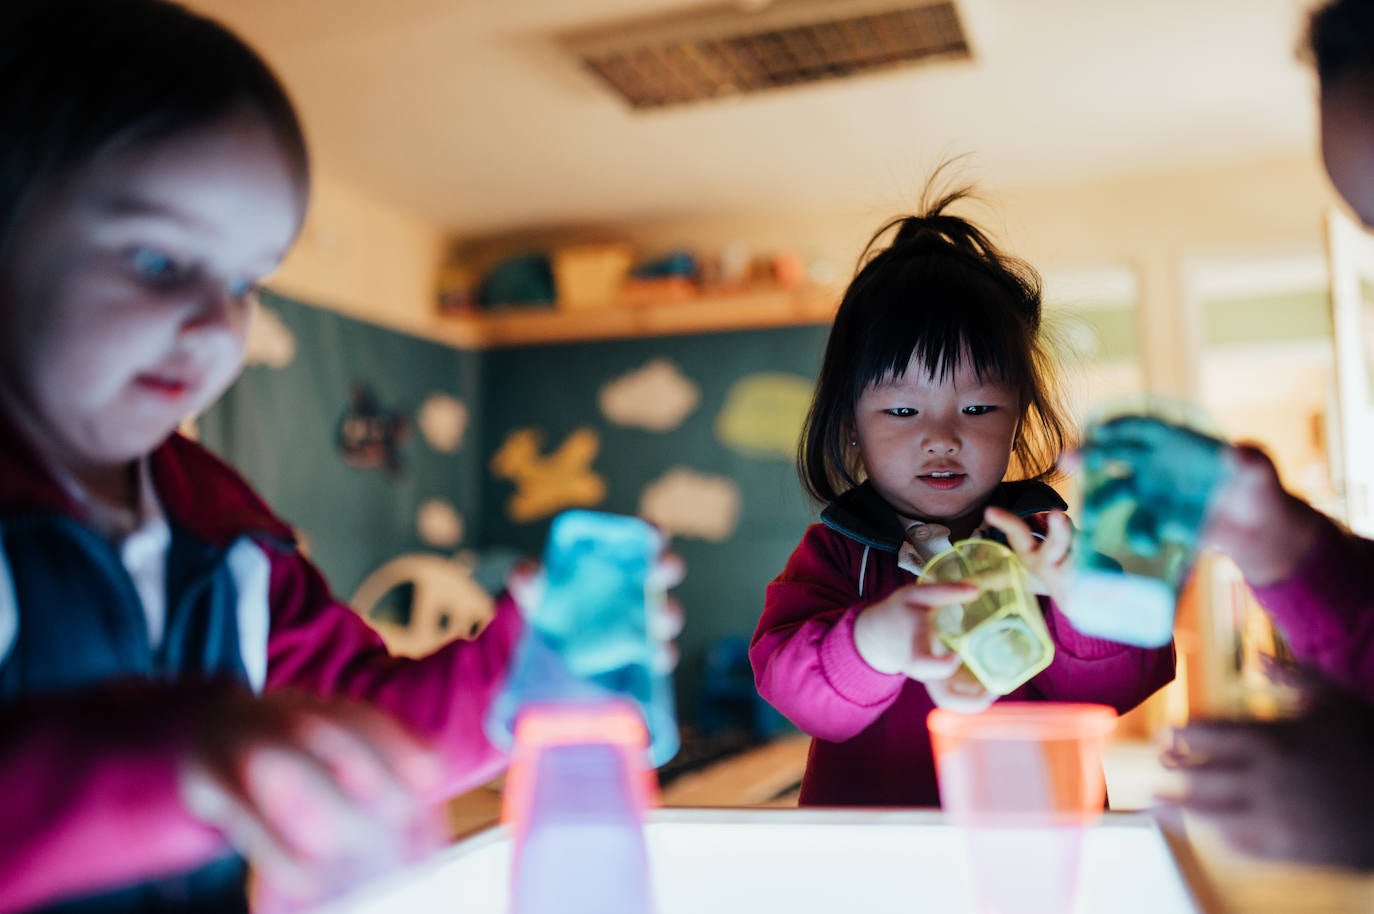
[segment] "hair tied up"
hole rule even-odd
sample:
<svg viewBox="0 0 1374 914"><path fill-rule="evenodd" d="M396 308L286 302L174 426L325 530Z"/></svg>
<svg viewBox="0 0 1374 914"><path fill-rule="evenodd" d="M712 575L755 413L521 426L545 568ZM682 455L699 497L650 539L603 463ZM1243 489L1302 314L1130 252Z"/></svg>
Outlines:
<svg viewBox="0 0 1374 914"><path fill-rule="evenodd" d="M895 221L897 231L892 247L906 247L915 243L945 245L985 260L996 248L982 231L965 219L945 212L951 205L959 201L972 198L971 188L963 187L948 193L926 208L923 213L905 216Z"/></svg>

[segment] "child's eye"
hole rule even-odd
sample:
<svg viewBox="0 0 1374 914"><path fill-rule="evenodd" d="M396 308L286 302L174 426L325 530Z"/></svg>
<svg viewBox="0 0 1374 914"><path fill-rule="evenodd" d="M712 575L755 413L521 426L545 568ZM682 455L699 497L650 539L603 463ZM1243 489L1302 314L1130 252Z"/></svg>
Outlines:
<svg viewBox="0 0 1374 914"><path fill-rule="evenodd" d="M155 285L168 285L178 280L184 272L176 260L159 250L147 247L137 247L129 251L126 256L135 274L141 279Z"/></svg>
<svg viewBox="0 0 1374 914"><path fill-rule="evenodd" d="M994 411L997 407L990 405L972 405L964 408L963 411L966 415L983 415Z"/></svg>
<svg viewBox="0 0 1374 914"><path fill-rule="evenodd" d="M896 407L885 410L887 414L898 417L911 417L918 414L917 409L906 407Z"/></svg>

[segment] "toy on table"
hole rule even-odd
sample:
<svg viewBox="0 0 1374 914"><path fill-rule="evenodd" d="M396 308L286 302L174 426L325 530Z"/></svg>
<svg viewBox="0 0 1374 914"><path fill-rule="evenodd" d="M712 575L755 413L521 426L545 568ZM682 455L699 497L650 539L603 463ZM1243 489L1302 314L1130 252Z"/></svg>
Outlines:
<svg viewBox="0 0 1374 914"><path fill-rule="evenodd" d="M487 734L494 744L509 750L514 741L516 716L526 704L572 703L583 704L619 698L633 701L643 716L650 736L648 759L655 768L670 759L680 747L670 671L662 662L662 641L651 632L652 620L662 615L665 598L662 588L652 584L651 575L664 542L656 528L638 518L574 509L558 515L552 523L542 565L543 591L514 657L512 668L486 719Z"/></svg>
<svg viewBox="0 0 1374 914"><path fill-rule="evenodd" d="M1165 417L1156 413L1124 414L1090 424L1080 449L1082 506L1074 544L1074 572L1065 611L1080 632L1142 647L1160 647L1171 640L1177 596L1197 553L1209 501L1232 469L1227 443L1202 432L1180 415Z"/></svg>
<svg viewBox="0 0 1374 914"><path fill-rule="evenodd" d="M511 914L648 914L653 910L646 842L643 833L644 810L657 804L657 785L653 770L643 763L648 736L641 716L632 702L612 700L601 702L528 705L517 720L514 750L504 789L502 819L514 832Z"/></svg>
<svg viewBox="0 0 1374 914"><path fill-rule="evenodd" d="M922 570L921 580L927 582L969 581L981 585L980 593L969 601L943 606L935 613L935 627L940 638L949 648L960 655L969 671L991 692L1005 696L1051 664L1055 650L1035 596L1030 589L1024 567L1011 550L991 540L975 538L957 542L951 548L933 557Z"/></svg>
<svg viewBox="0 0 1374 914"><path fill-rule="evenodd" d="M512 754L502 816L514 830L516 842L512 878L513 914L645 914L652 909L641 814L656 798L654 767L670 759L679 746L670 675L652 621L662 613L665 597L652 576L664 540L653 526L635 518L578 510L554 518L544 556L542 594L531 614L508 677L486 718L487 737Z"/></svg>
<svg viewBox="0 0 1374 914"><path fill-rule="evenodd" d="M975 716L935 708L926 718L936 762L942 810L963 835L976 914L1068 914L1076 908L1085 830L1100 820L1107 799L1101 756L1118 717L1112 707L1092 704L1036 702L1002 702Z"/></svg>

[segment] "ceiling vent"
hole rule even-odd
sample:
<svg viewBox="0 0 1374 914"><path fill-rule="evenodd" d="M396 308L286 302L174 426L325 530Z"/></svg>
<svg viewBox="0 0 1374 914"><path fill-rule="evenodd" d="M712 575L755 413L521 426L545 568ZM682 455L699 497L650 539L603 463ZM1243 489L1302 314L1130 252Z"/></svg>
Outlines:
<svg viewBox="0 0 1374 914"><path fill-rule="evenodd" d="M649 109L805 84L921 62L969 59L969 45L954 3L911 0L778 0L750 12L758 1L666 18L626 23L564 36L565 46L633 108Z"/></svg>

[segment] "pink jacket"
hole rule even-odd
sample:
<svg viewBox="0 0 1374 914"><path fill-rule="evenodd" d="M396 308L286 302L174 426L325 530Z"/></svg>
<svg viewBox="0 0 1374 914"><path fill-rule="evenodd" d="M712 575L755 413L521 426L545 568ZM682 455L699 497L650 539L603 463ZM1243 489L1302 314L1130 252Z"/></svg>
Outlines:
<svg viewBox="0 0 1374 914"><path fill-rule="evenodd" d="M0 911L22 910L61 896L86 893L190 869L227 851L222 837L187 815L177 795L177 764L201 688L135 684L74 694L45 695L0 709L0 793L6 798L0 816ZM262 670L256 689L288 688L370 702L384 709L439 748L447 770L446 796L487 781L504 766L504 757L485 740L480 722L512 655L522 624L513 603L504 597L489 628L474 642L456 641L421 661L393 658L359 616L331 594L319 572L294 548L292 534L234 471L199 446L176 435L151 455L152 477L168 519L210 544L238 543L261 559L262 643L242 645ZM80 509L12 434L0 436L0 518L57 513L80 519Z"/></svg>
<svg viewBox="0 0 1374 914"><path fill-rule="evenodd" d="M863 661L854 645L853 626L859 612L915 578L897 565L895 537L900 535L900 523L881 516L882 507L869 499L858 515L867 515L868 534L845 523L846 533L825 524L811 525L780 575L767 587L764 610L750 652L759 693L813 739L801 790L803 805L938 806L934 763L925 718L934 705L921 682L875 671ZM1124 713L1174 678L1174 648L1142 649L1088 637L1077 632L1049 600L1041 600L1056 652L1052 665L1006 699L1102 702ZM1045 500L1022 484L1004 485L1002 503L1014 510L1039 511Z"/></svg>
<svg viewBox="0 0 1374 914"><path fill-rule="evenodd" d="M1323 516L1320 536L1291 576L1285 581L1253 589L1255 596L1284 635L1296 658L1340 685L1374 702L1374 542L1350 533Z"/></svg>

